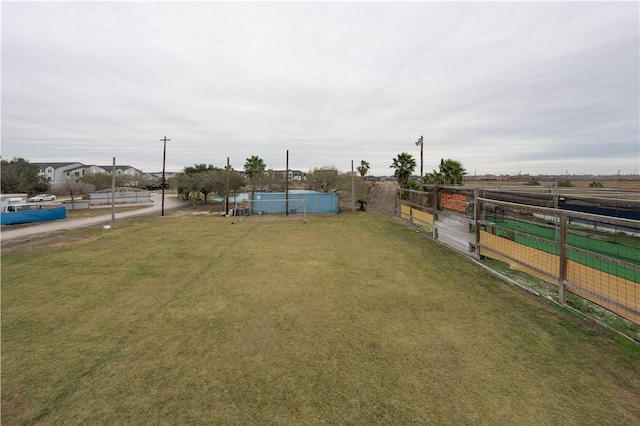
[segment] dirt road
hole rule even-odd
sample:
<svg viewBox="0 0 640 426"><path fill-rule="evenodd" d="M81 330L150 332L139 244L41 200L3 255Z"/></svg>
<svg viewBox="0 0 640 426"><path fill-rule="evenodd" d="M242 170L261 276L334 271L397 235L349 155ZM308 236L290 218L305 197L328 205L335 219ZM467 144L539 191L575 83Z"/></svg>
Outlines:
<svg viewBox="0 0 640 426"><path fill-rule="evenodd" d="M390 215L395 215L395 205L396 193L398 186L396 182L375 182L371 192L367 208L368 212Z"/></svg>

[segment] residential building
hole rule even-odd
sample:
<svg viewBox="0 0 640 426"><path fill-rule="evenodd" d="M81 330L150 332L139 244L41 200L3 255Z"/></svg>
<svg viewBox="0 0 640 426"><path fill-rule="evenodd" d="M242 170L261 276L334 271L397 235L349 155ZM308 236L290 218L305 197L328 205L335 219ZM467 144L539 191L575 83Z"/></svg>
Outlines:
<svg viewBox="0 0 640 426"><path fill-rule="evenodd" d="M50 163L32 163L39 167L41 176L48 182L52 184L60 183L72 178L80 178L86 175L86 167L84 164L77 162L52 162Z"/></svg>
<svg viewBox="0 0 640 426"><path fill-rule="evenodd" d="M307 179L307 173L303 172L299 170L295 170L289 169L289 180L293 180L300 181ZM285 170L278 170L268 169L265 173L272 176L281 176L284 181L284 176Z"/></svg>
<svg viewBox="0 0 640 426"><path fill-rule="evenodd" d="M78 162L52 162L48 163L32 163L39 167L41 176L52 185L60 184L70 179L78 179L88 175L102 173L111 174L113 169L112 165L106 166L88 165ZM116 166L116 175L134 178L144 175L141 170L128 165Z"/></svg>
<svg viewBox="0 0 640 426"><path fill-rule="evenodd" d="M307 173L297 170L289 170L289 179L292 180L296 180L300 181L308 179L307 178Z"/></svg>
<svg viewBox="0 0 640 426"><path fill-rule="evenodd" d="M116 165L115 168L116 176L134 177L138 177L143 175L142 171L138 169L128 165L124 165L120 166ZM113 170L113 165L101 166L92 165L86 167L90 170L88 174L92 174L101 173L111 174Z"/></svg>

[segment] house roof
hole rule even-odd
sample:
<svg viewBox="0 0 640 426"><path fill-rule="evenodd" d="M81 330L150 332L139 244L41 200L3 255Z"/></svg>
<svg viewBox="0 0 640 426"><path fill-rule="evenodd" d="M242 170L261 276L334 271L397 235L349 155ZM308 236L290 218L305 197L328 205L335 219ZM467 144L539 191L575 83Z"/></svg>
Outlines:
<svg viewBox="0 0 640 426"><path fill-rule="evenodd" d="M113 165L104 166L96 165L86 165L82 163L78 162L53 162L45 163L39 162L35 162L31 164L37 165L40 169L44 169L48 167L52 167L55 169L66 168L70 166L77 166L77 168L85 168L96 167L101 168L105 170L112 170ZM129 165L116 165L116 170L122 170L120 171L131 169L137 170L141 172L140 170L136 168Z"/></svg>
<svg viewBox="0 0 640 426"><path fill-rule="evenodd" d="M302 171L293 169L289 169L289 172L296 174L307 174L307 173ZM286 171L283 169L270 169L266 171L279 172L283 173Z"/></svg>
<svg viewBox="0 0 640 426"><path fill-rule="evenodd" d="M50 166L56 168L66 167L69 166L78 164L83 167L85 166L82 163L78 162L56 162L42 163L34 162L36 163L31 163L40 167L41 168L45 168Z"/></svg>
<svg viewBox="0 0 640 426"><path fill-rule="evenodd" d="M122 165L120 166L116 165L116 170L122 170L131 169L131 168L135 169L135 168L129 165ZM103 166L98 165L97 167L102 168L106 170L111 170L113 167L113 165Z"/></svg>

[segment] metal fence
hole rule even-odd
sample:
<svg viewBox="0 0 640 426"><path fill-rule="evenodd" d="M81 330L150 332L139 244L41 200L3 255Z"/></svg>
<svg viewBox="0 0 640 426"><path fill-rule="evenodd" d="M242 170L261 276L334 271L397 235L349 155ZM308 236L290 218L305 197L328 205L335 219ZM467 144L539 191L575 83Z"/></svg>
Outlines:
<svg viewBox="0 0 640 426"><path fill-rule="evenodd" d="M461 252L478 259L487 258L503 261L517 269L557 286L559 302L565 303L567 291L640 325L640 220L628 218L640 213L640 206L634 200L627 200L623 208L608 201L592 199L579 205L587 211L577 211L579 204L556 202L563 197L531 197L534 201L528 204L526 195L511 192L507 197L496 191L487 191L470 188L437 188L429 193L399 189L396 211L401 218L422 229L429 236ZM607 214L589 213L597 203L599 211ZM563 203L571 205L564 208Z"/></svg>
<svg viewBox="0 0 640 426"><path fill-rule="evenodd" d="M103 205L115 203L116 204L134 204L151 203L150 191L141 190L139 191L117 191L113 193L107 190L89 194L90 205Z"/></svg>

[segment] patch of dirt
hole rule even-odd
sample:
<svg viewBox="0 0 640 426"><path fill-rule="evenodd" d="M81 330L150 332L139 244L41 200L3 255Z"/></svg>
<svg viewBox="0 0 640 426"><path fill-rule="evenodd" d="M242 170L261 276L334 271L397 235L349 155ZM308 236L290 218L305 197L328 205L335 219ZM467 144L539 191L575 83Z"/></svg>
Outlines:
<svg viewBox="0 0 640 426"><path fill-rule="evenodd" d="M196 201L195 208L192 199L187 201L180 201L181 205L177 208L171 212L171 215L178 216L191 215L223 215L224 213L221 202L209 201L205 204L201 201Z"/></svg>
<svg viewBox="0 0 640 426"><path fill-rule="evenodd" d="M396 194L398 186L396 182L374 182L369 198L367 206L367 210L372 213L382 214L394 216L395 214L395 206Z"/></svg>

